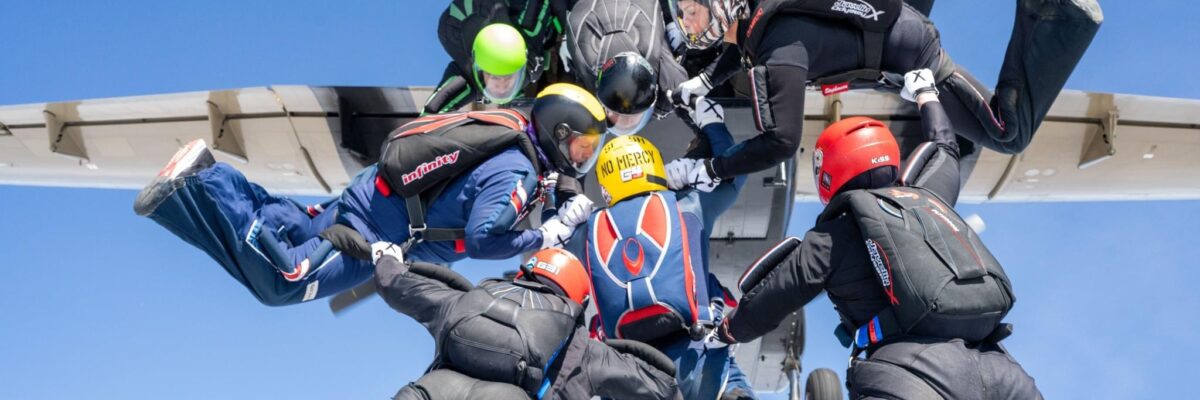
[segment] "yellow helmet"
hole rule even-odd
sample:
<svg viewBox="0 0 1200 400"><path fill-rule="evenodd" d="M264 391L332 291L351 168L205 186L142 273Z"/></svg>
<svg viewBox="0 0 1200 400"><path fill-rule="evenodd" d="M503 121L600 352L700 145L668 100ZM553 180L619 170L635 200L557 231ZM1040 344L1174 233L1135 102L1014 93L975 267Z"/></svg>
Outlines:
<svg viewBox="0 0 1200 400"><path fill-rule="evenodd" d="M609 206L635 195L648 192L668 190L664 165L659 151L650 141L640 136L629 135L614 138L601 149L597 162L597 176L604 196Z"/></svg>

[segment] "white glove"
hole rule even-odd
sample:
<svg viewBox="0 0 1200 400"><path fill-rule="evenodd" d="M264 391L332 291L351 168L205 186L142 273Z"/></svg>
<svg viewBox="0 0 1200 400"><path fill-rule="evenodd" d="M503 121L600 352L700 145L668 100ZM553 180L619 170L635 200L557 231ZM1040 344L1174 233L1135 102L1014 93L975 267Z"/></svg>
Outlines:
<svg viewBox="0 0 1200 400"><path fill-rule="evenodd" d="M390 256L403 263L404 259L403 252L400 246L386 241L379 241L381 242L376 242L371 245L372 253L372 261L377 264L381 257L386 256Z"/></svg>
<svg viewBox="0 0 1200 400"><path fill-rule="evenodd" d="M561 45L559 51L560 60L565 72L570 72L572 64L572 57L568 45L568 41L564 40Z"/></svg>
<svg viewBox="0 0 1200 400"><path fill-rule="evenodd" d="M694 109L696 98L706 96L708 92L713 88L706 74L702 73L697 76L681 83L674 89L670 95L670 100L677 106Z"/></svg>
<svg viewBox="0 0 1200 400"><path fill-rule="evenodd" d="M695 160L689 171L687 180L688 184L703 192L711 192L721 183L721 179L716 177L711 165L711 159L705 159L701 160Z"/></svg>
<svg viewBox="0 0 1200 400"><path fill-rule="evenodd" d="M665 30L667 39L673 54L679 55L684 50L685 44L685 38L683 33L676 22L671 23L666 25Z"/></svg>
<svg viewBox="0 0 1200 400"><path fill-rule="evenodd" d="M554 194L556 190L559 176L558 172L551 172L542 179L543 190L543 194Z"/></svg>
<svg viewBox="0 0 1200 400"><path fill-rule="evenodd" d="M904 87L900 94L903 99L912 102L916 102L916 98L921 94L928 92L934 93L935 95L939 93L935 86L935 78L930 69L919 69L908 72L904 76Z"/></svg>
<svg viewBox="0 0 1200 400"><path fill-rule="evenodd" d="M711 170L711 160L707 159L679 159L669 163L666 167L668 187L674 190L689 186L692 186L703 192L710 192L716 188L720 183L721 179L715 176Z"/></svg>
<svg viewBox="0 0 1200 400"><path fill-rule="evenodd" d="M724 123L724 112L722 107L717 103L705 97L698 97L693 108L689 110L689 114L696 125L701 128L713 123Z"/></svg>
<svg viewBox="0 0 1200 400"><path fill-rule="evenodd" d="M594 209L594 204L588 197L580 194L574 196L565 202L558 211L558 217L565 225L576 226L586 222Z"/></svg>
<svg viewBox="0 0 1200 400"><path fill-rule="evenodd" d="M544 221L538 229L543 235L543 241L540 249L557 248L562 248L568 242L574 231L576 225L566 225L557 215L548 220Z"/></svg>
<svg viewBox="0 0 1200 400"><path fill-rule="evenodd" d="M665 170L669 189L678 190L687 186L687 178L690 166L694 164L695 159L676 159L665 165Z"/></svg>

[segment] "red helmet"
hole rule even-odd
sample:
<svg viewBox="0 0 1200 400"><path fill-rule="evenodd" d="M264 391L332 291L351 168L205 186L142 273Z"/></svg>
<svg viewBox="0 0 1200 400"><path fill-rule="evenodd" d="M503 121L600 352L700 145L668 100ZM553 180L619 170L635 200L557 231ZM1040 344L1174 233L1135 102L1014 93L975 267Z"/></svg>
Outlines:
<svg viewBox="0 0 1200 400"><path fill-rule="evenodd" d="M521 279L527 271L532 271L533 275L542 277L553 282L562 289L566 297L579 304L583 305L590 295L591 291L591 279L581 262L571 253L561 249L545 249L537 252L523 265L516 279Z"/></svg>
<svg viewBox="0 0 1200 400"><path fill-rule="evenodd" d="M880 167L888 166L898 169L900 162L899 148L893 135L883 122L867 117L851 117L839 121L826 128L817 140L813 157L813 171L819 197L823 204L828 204L832 197L848 182L861 174Z"/></svg>

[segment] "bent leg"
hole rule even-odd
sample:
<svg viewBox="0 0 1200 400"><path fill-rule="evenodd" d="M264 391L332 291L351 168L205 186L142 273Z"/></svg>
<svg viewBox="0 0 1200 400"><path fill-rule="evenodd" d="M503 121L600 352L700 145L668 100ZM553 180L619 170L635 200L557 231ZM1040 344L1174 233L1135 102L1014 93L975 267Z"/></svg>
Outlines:
<svg viewBox="0 0 1200 400"><path fill-rule="evenodd" d="M847 372L847 384L850 399L940 399L944 398L927 383L920 378L901 367L890 363L872 360L856 360Z"/></svg>
<svg viewBox="0 0 1200 400"><path fill-rule="evenodd" d="M269 305L280 305L298 302L302 298L303 286L289 284L281 277L278 266L254 245L251 235L262 223L257 221L263 210L276 210L276 221L298 221L283 227L304 225L302 230L311 230L306 213L290 199L272 196L261 187L246 180L240 172L225 163L217 163L212 167L174 182L175 190L152 212L147 216L182 239L203 251L216 261L234 278L247 287L259 301ZM290 208L295 212L282 212Z"/></svg>
<svg viewBox="0 0 1200 400"><path fill-rule="evenodd" d="M530 397L520 388L513 385L479 380L448 369L438 369L430 372L401 389L392 399L399 400L457 400L480 399L513 400L526 400Z"/></svg>
<svg viewBox="0 0 1200 400"><path fill-rule="evenodd" d="M751 383L737 364L734 357L728 357L727 373L728 373L725 385L725 389L722 394L721 400L752 400L757 398Z"/></svg>
<svg viewBox="0 0 1200 400"><path fill-rule="evenodd" d="M964 69L960 68L940 85L944 93L952 92L972 110L987 135L979 135L976 130L967 136L977 143L999 152L1013 154L1023 151L1032 140L1034 134L1093 39L1104 17L1099 6L1094 0L1019 0L1012 34L998 80L994 96L987 93ZM981 106L987 106L987 112L980 111Z"/></svg>
<svg viewBox="0 0 1200 400"><path fill-rule="evenodd" d="M995 394L990 398L1001 399L1042 399L1043 397L1040 391L1036 386L1035 381L1003 347L997 344L981 346L980 353L981 374L983 378L983 382L988 393Z"/></svg>

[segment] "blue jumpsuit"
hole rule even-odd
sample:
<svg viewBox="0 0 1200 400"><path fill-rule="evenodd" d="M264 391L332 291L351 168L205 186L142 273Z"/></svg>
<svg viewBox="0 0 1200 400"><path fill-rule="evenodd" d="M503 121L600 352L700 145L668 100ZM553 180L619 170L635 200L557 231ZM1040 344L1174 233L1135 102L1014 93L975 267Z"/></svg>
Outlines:
<svg viewBox="0 0 1200 400"><path fill-rule="evenodd" d="M677 379L685 398L718 398L717 394L723 383L727 393L735 389L741 389L746 393L753 393L752 386L737 365L726 347L708 349L703 342L694 341L682 334L679 339L666 343L655 343L659 350L675 361L677 368ZM700 234L689 236L689 246L699 246L701 250L703 276L707 276L707 291L710 301L716 299L724 300L724 289L715 276L708 272L707 261L711 229L718 217L734 203L746 178L739 175L708 193L689 190L676 192L677 205L680 213L686 216L698 216L701 221ZM712 154L722 154L738 150L742 145L734 145L732 136L724 123L713 123L705 126L702 130L712 148ZM590 229L581 225L566 248L585 260L588 253L584 250L585 238ZM714 316L719 318L718 310ZM695 217L684 217L690 220Z"/></svg>
<svg viewBox="0 0 1200 400"><path fill-rule="evenodd" d="M385 241L401 243L408 239L408 216L403 198L397 195L385 196L375 187L376 166L367 167L355 177L340 196L323 203L321 208L306 207L288 198L272 195L227 164L219 163L194 175L181 178L174 193L148 216L176 235L207 253L264 304L274 306L293 304L333 295L363 283L373 275L374 267L370 262L344 256L317 235L336 222L355 228L368 242ZM465 258L504 259L541 247L542 235L538 230L513 231L518 215L539 200L535 195L539 179L533 165L515 146L498 153L452 181L426 210L427 226L442 228L465 228L467 237L461 242L422 242L414 245L406 256L414 260L448 264ZM297 277L299 264L308 264L307 273Z"/></svg>

